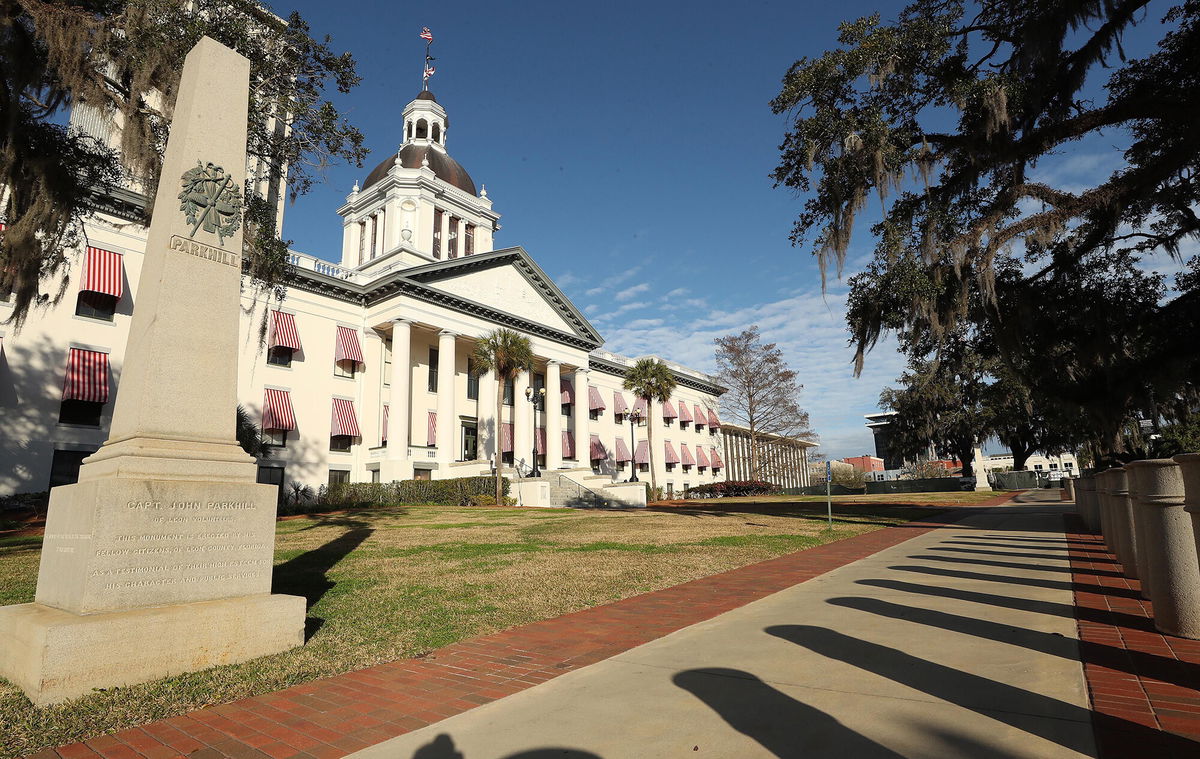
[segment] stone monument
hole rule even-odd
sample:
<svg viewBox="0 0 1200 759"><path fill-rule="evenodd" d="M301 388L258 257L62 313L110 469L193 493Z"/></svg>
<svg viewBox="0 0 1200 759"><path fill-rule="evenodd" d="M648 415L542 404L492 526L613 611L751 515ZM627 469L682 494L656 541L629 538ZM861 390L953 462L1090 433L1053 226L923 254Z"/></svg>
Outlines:
<svg viewBox="0 0 1200 759"><path fill-rule="evenodd" d="M245 181L249 60L206 37L186 57L156 198L110 433L106 443L82 465L78 483L52 489L34 603L0 607L0 674L22 688L36 705L53 703L91 692L276 653L302 644L306 606L304 598L271 594L276 501L275 486L256 484L256 463L236 444L235 429L242 237L241 192Z"/></svg>

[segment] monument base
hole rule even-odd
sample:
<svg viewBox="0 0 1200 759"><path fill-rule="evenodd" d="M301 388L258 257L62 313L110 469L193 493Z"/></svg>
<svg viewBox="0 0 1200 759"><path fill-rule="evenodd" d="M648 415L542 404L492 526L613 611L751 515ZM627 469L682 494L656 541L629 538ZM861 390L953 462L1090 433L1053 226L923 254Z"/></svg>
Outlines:
<svg viewBox="0 0 1200 759"><path fill-rule="evenodd" d="M23 690L35 705L42 706L89 694L92 690L131 685L220 665L237 663L290 649L304 644L306 600L298 595L265 594L81 616L37 603L0 606L0 674Z"/></svg>

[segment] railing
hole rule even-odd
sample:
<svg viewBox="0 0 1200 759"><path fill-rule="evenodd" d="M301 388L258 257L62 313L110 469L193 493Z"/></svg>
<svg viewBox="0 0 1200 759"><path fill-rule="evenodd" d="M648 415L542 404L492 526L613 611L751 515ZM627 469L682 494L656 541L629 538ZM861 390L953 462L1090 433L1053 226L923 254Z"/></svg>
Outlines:
<svg viewBox="0 0 1200 759"><path fill-rule="evenodd" d="M288 262L296 268L311 271L334 278L355 283L361 283L370 279L355 271L310 255L289 251Z"/></svg>

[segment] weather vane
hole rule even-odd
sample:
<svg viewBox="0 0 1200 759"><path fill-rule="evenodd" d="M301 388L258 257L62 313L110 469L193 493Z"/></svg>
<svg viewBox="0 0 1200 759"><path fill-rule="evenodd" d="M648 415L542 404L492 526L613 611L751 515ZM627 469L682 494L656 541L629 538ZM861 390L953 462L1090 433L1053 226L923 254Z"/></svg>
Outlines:
<svg viewBox="0 0 1200 759"><path fill-rule="evenodd" d="M426 47L423 74L423 90L428 92L428 81L432 75L436 72L436 68L431 64L435 59L430 53L430 48L433 41L433 35L431 31L428 27L423 27L420 34L420 38L426 41Z"/></svg>

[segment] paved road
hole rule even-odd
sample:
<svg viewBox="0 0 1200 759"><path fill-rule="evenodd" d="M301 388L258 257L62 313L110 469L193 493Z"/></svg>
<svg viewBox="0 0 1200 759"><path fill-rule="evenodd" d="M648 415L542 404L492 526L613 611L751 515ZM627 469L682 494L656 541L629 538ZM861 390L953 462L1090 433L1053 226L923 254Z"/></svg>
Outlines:
<svg viewBox="0 0 1200 759"><path fill-rule="evenodd" d="M748 605L536 687L359 752L355 759L612 759L666 757L891 759L896 757L1047 758L1096 756L1077 641L1059 503L1030 496L1023 503L990 509L952 527L934 531Z"/></svg>

